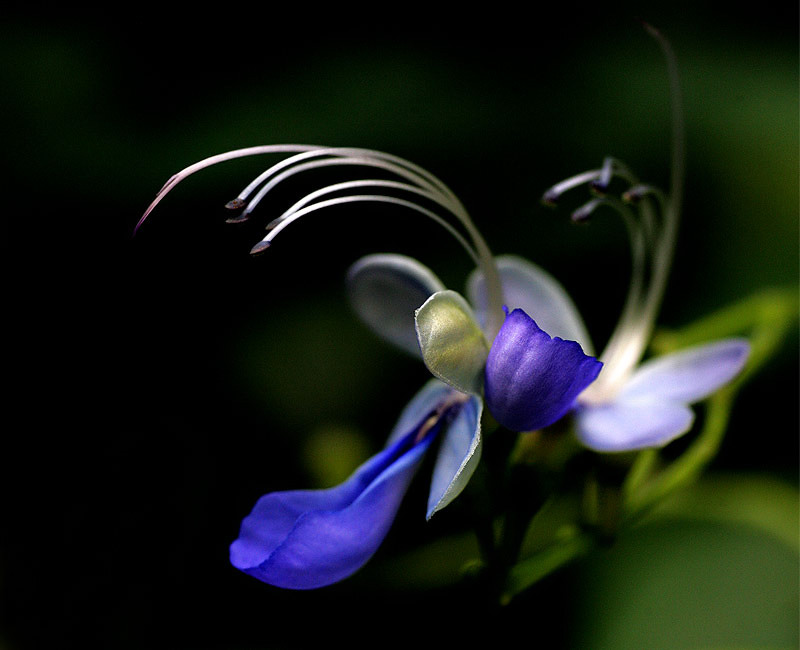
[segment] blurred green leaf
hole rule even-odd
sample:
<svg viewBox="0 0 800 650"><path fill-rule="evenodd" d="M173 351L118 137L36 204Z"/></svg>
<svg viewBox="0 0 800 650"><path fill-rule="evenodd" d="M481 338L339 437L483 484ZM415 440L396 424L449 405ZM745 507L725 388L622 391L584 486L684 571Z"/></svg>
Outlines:
<svg viewBox="0 0 800 650"><path fill-rule="evenodd" d="M646 521L622 535L613 547L594 551L578 567L577 583L581 588L576 600L574 647L655 649L728 647L791 648L798 644L798 571L800 564L797 541L798 501L796 488L767 477L743 476L708 477L658 507Z"/></svg>
<svg viewBox="0 0 800 650"><path fill-rule="evenodd" d="M648 522L672 519L694 520L746 526L773 537L786 545L790 549L800 553L800 498L796 488L773 477L742 474L718 474L705 477L689 490L679 492L653 509L643 521Z"/></svg>

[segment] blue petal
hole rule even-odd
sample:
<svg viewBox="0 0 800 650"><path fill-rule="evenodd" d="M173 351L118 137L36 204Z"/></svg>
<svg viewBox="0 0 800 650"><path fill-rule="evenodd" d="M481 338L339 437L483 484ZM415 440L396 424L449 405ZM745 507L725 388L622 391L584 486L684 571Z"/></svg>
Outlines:
<svg viewBox="0 0 800 650"><path fill-rule="evenodd" d="M667 399L678 402L691 403L704 399L739 374L743 368L749 355L750 345L746 339L728 339L694 347L650 360L641 365L625 385L619 395L620 399L644 397Z"/></svg>
<svg viewBox="0 0 800 650"><path fill-rule="evenodd" d="M361 318L375 333L413 355L420 356L414 320L415 311L433 294L444 289L444 285L427 267L410 257L394 254L376 254L362 258L352 265L347 274L347 287L350 300L354 309Z"/></svg>
<svg viewBox="0 0 800 650"><path fill-rule="evenodd" d="M455 499L466 486L480 460L482 448L481 429L482 400L472 395L467 402L460 406L457 414L451 423L447 426L447 430L443 437L436 461L429 495L427 517L428 519Z"/></svg>
<svg viewBox="0 0 800 650"><path fill-rule="evenodd" d="M363 566L375 552L388 532L407 488L433 436L429 435L415 443L416 428L362 465L344 484L327 490L276 492L263 496L242 523L239 537L230 547L230 560L235 567L271 585L294 589L311 589L329 585L349 576Z"/></svg>
<svg viewBox="0 0 800 650"><path fill-rule="evenodd" d="M524 311L517 309L508 315L493 344L487 360L485 375L485 394L487 406L498 422L513 431L528 431L548 426L563 416L572 406L577 397L597 376L602 366L595 358L585 355L578 343L550 337Z"/></svg>
<svg viewBox="0 0 800 650"><path fill-rule="evenodd" d="M582 406L577 410L576 427L578 437L585 446L600 452L615 452L630 451L652 447L661 447L688 431L693 423L694 416L690 408L684 404L658 399L640 399L638 400L621 400L598 406Z"/></svg>
<svg viewBox="0 0 800 650"><path fill-rule="evenodd" d="M584 352L590 355L594 354L591 340L579 313L569 294L555 278L540 267L522 258L514 256L500 256L495 259L497 265L504 294L505 304L511 309L521 309L535 319L538 325L552 336L556 336L566 340L578 341ZM483 274L476 270L469 278L467 288L467 296L475 308L479 321L484 324L487 305L485 281Z"/></svg>

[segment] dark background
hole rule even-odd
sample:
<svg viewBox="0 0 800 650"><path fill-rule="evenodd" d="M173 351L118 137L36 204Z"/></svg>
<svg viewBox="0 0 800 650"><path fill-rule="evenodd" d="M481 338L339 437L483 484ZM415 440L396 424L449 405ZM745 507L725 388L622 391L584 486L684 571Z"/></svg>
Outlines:
<svg viewBox="0 0 800 650"><path fill-rule="evenodd" d="M132 227L170 174L207 155L254 144L293 142L369 147L395 153L430 169L458 194L496 252L525 255L552 271L571 290L599 347L613 327L626 286L628 261L624 229L611 218L578 229L537 201L546 186L615 155L661 186L667 182L669 151L667 78L660 52L635 19L640 16L659 26L674 42L683 76L689 144L686 207L678 253L660 322L676 327L766 286L797 286L797 14L791 2L766 11L689 3L629 5L537 8L531 16L493 8L442 10L409 6L261 11L223 5L174 13L131 5L112 17L104 11L8 12L0 25L0 78L3 88L3 233L7 334L7 423L4 429L2 527L0 531L0 648L274 648L346 641L356 647L425 638L456 641L487 630L518 630L544 647L571 647L597 626L595 602L614 600L589 562L553 577L499 615L485 612L469 589L404 589L384 576L394 557L461 525L455 515L424 524L425 477L416 481L393 530L374 561L351 581L303 594L273 589L233 570L226 549L256 498L267 491L327 484L380 447L398 412L426 377L424 368L378 342L351 316L341 283L347 267L361 255L384 250L417 256L457 290L470 270L466 256L436 226L398 211L358 208L308 220L285 232L266 256L247 255L270 217L303 194L300 182L264 203L251 224L228 225L223 205L269 162L258 158L227 163L190 178L163 202L135 238ZM796 338L741 394L716 470L769 476L796 488L798 448ZM625 647L621 641L592 635L591 647ZM755 541L742 547L760 557L773 556ZM680 623L648 620L646 626L678 630Z"/></svg>

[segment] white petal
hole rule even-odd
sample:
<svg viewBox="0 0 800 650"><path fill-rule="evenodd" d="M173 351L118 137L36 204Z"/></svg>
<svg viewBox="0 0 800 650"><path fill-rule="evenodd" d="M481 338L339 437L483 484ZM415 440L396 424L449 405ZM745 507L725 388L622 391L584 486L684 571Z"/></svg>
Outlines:
<svg viewBox="0 0 800 650"><path fill-rule="evenodd" d="M736 376L743 369L749 354L750 345L745 339L727 339L694 347L653 359L642 364L624 386L619 395L620 399L647 397L653 399L662 399L686 403L692 403L707 397Z"/></svg>
<svg viewBox="0 0 800 650"><path fill-rule="evenodd" d="M417 357L419 353L413 313L433 294L444 289L444 285L427 267L410 257L393 254L376 254L362 258L351 267L347 275L347 287L352 306L364 322L379 335Z"/></svg>
<svg viewBox="0 0 800 650"><path fill-rule="evenodd" d="M690 408L684 404L662 400L644 400L619 400L599 406L584 406L577 411L576 427L578 437L585 446L600 452L621 452L653 447L661 447L688 431L693 423L694 415Z"/></svg>
<svg viewBox="0 0 800 650"><path fill-rule="evenodd" d="M511 256L499 256L496 260L504 293L506 305L510 311L519 308L535 320L539 327L552 336L578 342L586 354L594 356L592 343L578 310L566 290L555 278L540 267L522 258ZM482 322L487 306L485 281L482 273L477 269L470 276L467 287L467 294Z"/></svg>
<svg viewBox="0 0 800 650"><path fill-rule="evenodd" d="M459 413L447 429L441 442L434 470L428 502L427 518L429 519L458 496L467 484L480 460L482 447L481 428L480 424L483 404L481 399L473 396L461 409Z"/></svg>
<svg viewBox="0 0 800 650"><path fill-rule="evenodd" d="M448 290L435 293L417 310L415 317L417 336L423 360L433 375L464 393L479 394L482 388L485 362L489 352L488 344L470 306L461 295L453 291Z"/></svg>

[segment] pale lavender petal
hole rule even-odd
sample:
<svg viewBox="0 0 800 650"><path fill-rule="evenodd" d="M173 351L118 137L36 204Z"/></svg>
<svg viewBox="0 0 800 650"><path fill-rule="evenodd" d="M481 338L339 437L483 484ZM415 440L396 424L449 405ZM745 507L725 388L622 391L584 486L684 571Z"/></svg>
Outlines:
<svg viewBox="0 0 800 650"><path fill-rule="evenodd" d="M427 517L428 519L455 499L467 485L480 459L482 449L481 428L482 400L473 395L467 402L460 406L457 414L442 437L435 466L429 495Z"/></svg>
<svg viewBox="0 0 800 650"><path fill-rule="evenodd" d="M621 400L598 406L582 406L576 412L576 431L579 439L588 448L601 452L622 452L654 447L661 447L688 431L693 423L694 415L691 409L684 404L662 400Z"/></svg>
<svg viewBox="0 0 800 650"><path fill-rule="evenodd" d="M654 398L686 403L692 403L705 398L730 381L741 372L748 358L750 346L746 339L727 339L694 347L647 361L638 368L620 392L619 398L624 400L643 397Z"/></svg>
<svg viewBox="0 0 800 650"><path fill-rule="evenodd" d="M533 318L541 328L552 336L578 342L586 354L593 355L593 346L577 308L564 288L555 278L540 267L522 258L513 256L501 256L496 259L504 294L505 303L510 310L519 308ZM479 321L484 324L487 305L487 296L484 276L478 269L470 276L467 287L467 295L478 315Z"/></svg>
<svg viewBox="0 0 800 650"><path fill-rule="evenodd" d="M377 334L415 356L420 356L414 320L415 311L433 294L444 289L444 285L427 267L410 257L393 254L376 254L362 258L350 267L347 276L348 293L353 308L365 323Z"/></svg>

